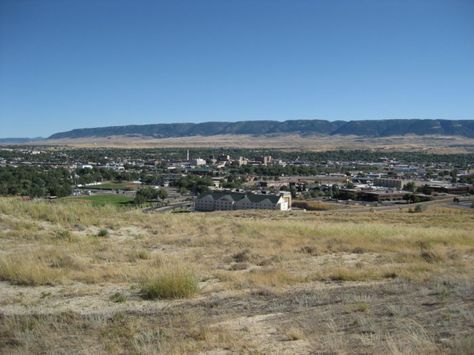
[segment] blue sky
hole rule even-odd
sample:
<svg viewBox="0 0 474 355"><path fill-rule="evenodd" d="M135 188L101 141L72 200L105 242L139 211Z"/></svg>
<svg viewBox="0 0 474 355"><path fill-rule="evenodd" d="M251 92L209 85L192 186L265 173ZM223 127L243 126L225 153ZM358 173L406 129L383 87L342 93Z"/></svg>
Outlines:
<svg viewBox="0 0 474 355"><path fill-rule="evenodd" d="M474 119L474 0L168 0L0 0L0 137L23 136L45 136L60 131L83 127L170 122L229 121L263 119L339 119L422 118Z"/></svg>

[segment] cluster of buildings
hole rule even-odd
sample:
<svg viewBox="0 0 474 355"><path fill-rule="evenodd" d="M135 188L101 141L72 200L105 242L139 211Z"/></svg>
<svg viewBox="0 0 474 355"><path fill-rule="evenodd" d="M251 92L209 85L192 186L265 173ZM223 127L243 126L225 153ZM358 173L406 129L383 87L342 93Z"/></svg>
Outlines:
<svg viewBox="0 0 474 355"><path fill-rule="evenodd" d="M206 159L200 157L194 158L191 157L189 150L186 151L186 160L166 161L168 170L191 169L203 167L205 166L209 168L219 170L230 167L237 167L249 165L250 166L266 166L272 164L284 164L283 160L274 160L271 155L258 156L253 159L251 159L241 156L235 159L227 154L220 154L216 156L211 156Z"/></svg>
<svg viewBox="0 0 474 355"><path fill-rule="evenodd" d="M381 158L376 161L357 161L305 160L295 155L286 155L294 158L276 159L270 155L249 153L249 157L241 156L241 152L234 157L224 153L209 156L205 159L199 156L191 157L190 150L173 152L159 159L149 153L125 152L121 155L115 152L91 155L86 151L41 150L30 148L0 148L0 166L41 166L47 169L61 167L70 171L75 178L75 183L94 183L98 179L80 182L78 174L91 175L98 169L106 169L128 180L135 180L144 185L158 185L168 188L178 185L179 180L186 176L197 175L210 181L210 192L196 198L196 210L261 209L288 210L291 206L291 197L320 198L368 201L395 201L407 199L407 194L416 194L421 200L425 195L440 194L462 194L473 193L473 182L474 176L469 164L463 164L462 168L448 161L436 163L401 163L393 159ZM223 190L224 188L243 189L248 192ZM263 167L254 169L248 167Z"/></svg>
<svg viewBox="0 0 474 355"><path fill-rule="evenodd" d="M367 181L361 184L357 179L353 179L353 183L348 187L340 188L338 197L342 199L347 199L367 201L393 201L409 199L412 194L418 200L428 200L432 194L454 194L458 195L467 194L474 190L473 184L464 183L454 183L445 181L421 180L408 180L389 178L376 178L371 181Z"/></svg>

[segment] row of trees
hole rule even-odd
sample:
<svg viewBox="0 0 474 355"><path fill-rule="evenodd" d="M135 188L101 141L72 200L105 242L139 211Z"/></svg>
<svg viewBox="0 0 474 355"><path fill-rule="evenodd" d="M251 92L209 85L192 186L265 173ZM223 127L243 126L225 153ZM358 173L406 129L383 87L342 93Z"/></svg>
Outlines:
<svg viewBox="0 0 474 355"><path fill-rule="evenodd" d="M202 177L194 175L188 175L181 178L176 182L176 186L179 188L180 192L190 191L194 194L198 194L207 191L213 184L211 177L207 176Z"/></svg>
<svg viewBox="0 0 474 355"><path fill-rule="evenodd" d="M112 169L106 169L94 167L93 169L87 168L78 168L75 172L76 176L75 181L76 184L86 184L101 181L106 181L111 180L119 182L126 181L131 181L139 179L142 175L138 172L120 171L116 171Z"/></svg>
<svg viewBox="0 0 474 355"><path fill-rule="evenodd" d="M168 194L166 190L162 188L158 189L157 189L150 187L144 187L146 188L139 189L136 194L135 196L134 203L140 205L148 201L155 201L159 199L159 200L164 201L168 196Z"/></svg>
<svg viewBox="0 0 474 355"><path fill-rule="evenodd" d="M62 168L48 168L28 166L24 166L16 167L9 166L5 167L0 167L0 195L17 195L35 197L57 196L60 197L71 195L74 184L85 184L98 181L110 180L117 181L127 181L140 178L140 173L131 173L117 172L110 169L78 169L72 173ZM189 175L182 178L175 183L182 193L189 191L196 194L206 191L213 183L211 178L207 176L204 177ZM143 188L137 192L135 202L140 204L146 201L159 199L163 200L167 197L165 189ZM229 182L229 187L234 186L238 186L242 183L237 177L234 181Z"/></svg>
<svg viewBox="0 0 474 355"><path fill-rule="evenodd" d="M270 176L293 175L313 175L322 172L314 167L289 165L285 166L276 165L262 166L255 166L245 165L231 170L233 172L239 174L243 174L265 176Z"/></svg>
<svg viewBox="0 0 474 355"><path fill-rule="evenodd" d="M71 195L72 190L72 180L68 171L64 169L48 169L24 166L18 167L10 167L0 167L0 195L17 195L35 197L57 196L59 197Z"/></svg>

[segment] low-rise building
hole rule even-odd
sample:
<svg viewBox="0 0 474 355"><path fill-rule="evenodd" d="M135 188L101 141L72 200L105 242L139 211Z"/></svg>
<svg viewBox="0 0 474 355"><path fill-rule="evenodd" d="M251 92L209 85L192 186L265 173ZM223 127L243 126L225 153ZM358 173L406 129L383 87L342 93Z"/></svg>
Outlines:
<svg viewBox="0 0 474 355"><path fill-rule="evenodd" d="M408 193L403 191L383 190L369 190L347 189L341 189L339 192L339 197L342 199L347 199L367 201L391 201L402 200L406 197Z"/></svg>
<svg viewBox="0 0 474 355"><path fill-rule="evenodd" d="M205 159L197 158L192 160L191 161L191 166L202 166L206 165L206 161Z"/></svg>
<svg viewBox="0 0 474 355"><path fill-rule="evenodd" d="M258 194L246 192L215 191L213 192L207 192L198 196L195 205L195 210L200 211L228 210L251 209L268 209L285 211L291 209L291 194L285 192L278 194Z"/></svg>
<svg viewBox="0 0 474 355"><path fill-rule="evenodd" d="M424 189L432 192L454 194L467 194L474 190L474 185L466 184L451 184L432 183L425 185Z"/></svg>
<svg viewBox="0 0 474 355"><path fill-rule="evenodd" d="M381 178L375 178L373 184L375 186L385 187L390 188L402 189L403 185L403 181L401 179Z"/></svg>

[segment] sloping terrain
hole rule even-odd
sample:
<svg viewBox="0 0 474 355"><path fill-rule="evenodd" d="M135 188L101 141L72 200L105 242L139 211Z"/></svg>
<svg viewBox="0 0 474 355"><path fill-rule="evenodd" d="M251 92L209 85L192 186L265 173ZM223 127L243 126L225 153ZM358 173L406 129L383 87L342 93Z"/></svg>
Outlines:
<svg viewBox="0 0 474 355"><path fill-rule="evenodd" d="M474 344L474 236L474 215L470 209L431 207L420 213L409 213L403 210L353 213L344 210L319 213L237 212L226 213L146 214L138 209L122 209L110 206L96 207L69 201L52 203L2 198L0 205L0 353L82 353L196 353L219 354L253 353L286 354L329 353L390 354L469 354ZM186 270L197 282L197 289L177 297L149 297L148 286L171 271ZM160 286L162 292L175 287L182 274L174 273L177 277Z"/></svg>
<svg viewBox="0 0 474 355"><path fill-rule="evenodd" d="M63 139L73 139L91 137L129 136L139 136L159 138L228 135L258 135L281 134L315 135L353 135L363 137L384 137L406 135L439 135L458 136L474 138L474 120L432 120L410 119L393 119L387 120L337 121L314 120L264 121L218 122L134 125L76 129L66 132L61 132L52 135L48 138L52 140Z"/></svg>

